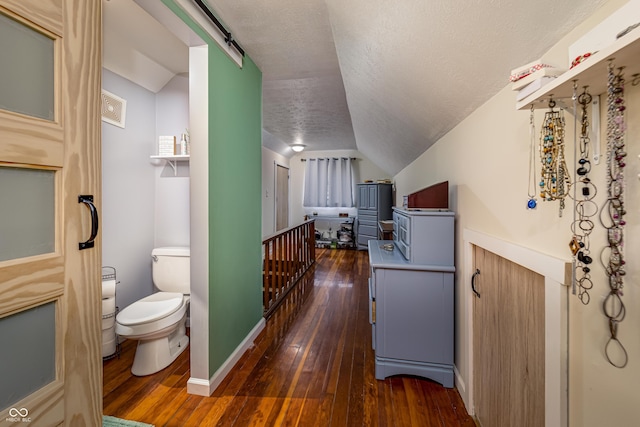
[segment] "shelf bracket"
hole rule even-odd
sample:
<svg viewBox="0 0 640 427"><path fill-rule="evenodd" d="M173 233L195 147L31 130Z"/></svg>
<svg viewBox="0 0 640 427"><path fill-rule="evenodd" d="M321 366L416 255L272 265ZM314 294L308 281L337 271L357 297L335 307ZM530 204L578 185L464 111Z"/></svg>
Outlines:
<svg viewBox="0 0 640 427"><path fill-rule="evenodd" d="M558 107L566 111L575 117L576 113L574 108L572 104L568 104L565 99L553 99L555 100ZM570 99L572 98L567 98Z"/></svg>
<svg viewBox="0 0 640 427"><path fill-rule="evenodd" d="M571 98L556 98L550 95L550 97L538 100L537 103L532 103L533 109L543 109L548 108L549 100L553 100L555 103L555 107L562 109L568 112L573 116L575 116L575 110L571 104L567 103L567 100L571 100Z"/></svg>
<svg viewBox="0 0 640 427"><path fill-rule="evenodd" d="M167 156L153 155L149 157L154 161L159 160L166 162L172 169L174 173L174 176L177 176L178 163L182 161L189 162L189 155ZM154 163L155 165L159 165L161 163Z"/></svg>
<svg viewBox="0 0 640 427"><path fill-rule="evenodd" d="M172 167L174 174L174 176L177 176L177 161L168 159L165 161Z"/></svg>

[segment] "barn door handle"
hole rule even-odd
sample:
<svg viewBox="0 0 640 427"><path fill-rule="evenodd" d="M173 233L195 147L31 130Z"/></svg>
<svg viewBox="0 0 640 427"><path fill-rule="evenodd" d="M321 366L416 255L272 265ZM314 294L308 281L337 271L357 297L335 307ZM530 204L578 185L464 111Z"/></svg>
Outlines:
<svg viewBox="0 0 640 427"><path fill-rule="evenodd" d="M87 249L94 247L94 241L97 235L98 231L98 215L97 210L93 202L93 195L78 195L78 203L83 203L87 205L90 211L91 217L91 234L88 240L84 242L79 242L79 250Z"/></svg>
<svg viewBox="0 0 640 427"><path fill-rule="evenodd" d="M480 298L480 293L476 290L475 286L475 282L476 276L480 274L480 270L478 269L477 268L475 272L472 276L471 285L472 290L477 297Z"/></svg>

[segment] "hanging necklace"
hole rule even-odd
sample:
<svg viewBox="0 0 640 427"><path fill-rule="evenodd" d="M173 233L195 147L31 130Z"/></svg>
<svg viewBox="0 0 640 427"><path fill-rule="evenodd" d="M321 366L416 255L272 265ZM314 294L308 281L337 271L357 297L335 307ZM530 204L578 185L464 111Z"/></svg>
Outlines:
<svg viewBox="0 0 640 427"><path fill-rule="evenodd" d="M536 191L535 181L536 177L535 164L535 134L534 111L533 105L532 104L530 115L530 137L529 160L529 165L528 188L527 190L528 194L527 209L532 210L537 207L537 200L535 199Z"/></svg>
<svg viewBox="0 0 640 427"><path fill-rule="evenodd" d="M624 205L624 176L625 158L627 154L624 150L626 125L624 121L624 79L621 67L615 74L611 60L608 67L607 102L607 173L608 197L600 213L600 219L603 225L607 230L608 246L604 248L601 258L607 276L610 290L603 303L603 310L609 321L610 337L605 347L605 354L610 364L619 368L625 367L628 361L628 356L625 348L617 337L619 323L623 320L626 314L625 306L622 300L623 279L626 273L623 249L624 243L623 234L625 222L623 217L626 213ZM618 349L617 356L613 353L616 347L616 343ZM608 260L604 257L608 251Z"/></svg>
<svg viewBox="0 0 640 427"><path fill-rule="evenodd" d="M562 111L555 111L554 108L556 104L554 100L549 100L549 106L550 110L546 112L540 136L541 178L539 183L540 191L540 196L543 201L550 201L559 200L560 204L559 209L559 216L561 216L565 205L564 199L569 194L568 190L571 184L569 175L564 156L564 147L565 125L564 116Z"/></svg>
<svg viewBox="0 0 640 427"><path fill-rule="evenodd" d="M576 171L578 181L582 184L581 197L576 196L574 202L575 216L571 228L574 237L569 245L574 256L576 276L576 283L578 287L578 297L582 303L586 305L591 301L589 291L594 286L590 275L591 269L589 265L594 261L590 255L590 235L594 228L594 223L592 219L598 212L598 207L594 200L598 190L588 176L592 168L589 159L589 125L587 107L593 100L585 85L583 93L576 97L581 107L580 113L579 158L578 162L579 166ZM574 96L576 87L574 85Z"/></svg>

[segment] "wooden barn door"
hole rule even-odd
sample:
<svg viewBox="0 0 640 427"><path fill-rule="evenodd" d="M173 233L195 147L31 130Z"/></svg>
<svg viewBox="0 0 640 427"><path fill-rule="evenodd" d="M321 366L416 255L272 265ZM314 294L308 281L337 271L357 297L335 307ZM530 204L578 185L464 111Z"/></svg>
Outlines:
<svg viewBox="0 0 640 427"><path fill-rule="evenodd" d="M100 318L101 256L99 240L92 246L92 238L98 238L99 193L101 188L100 167L101 2L97 0L0 0L0 168L0 365L0 424L40 426L76 425L95 426L102 424L102 371Z"/></svg>
<svg viewBox="0 0 640 427"><path fill-rule="evenodd" d="M473 350L475 414L482 427L531 427L544 426L545 414L545 342L544 277L474 245L475 273L473 283L475 289L473 309Z"/></svg>

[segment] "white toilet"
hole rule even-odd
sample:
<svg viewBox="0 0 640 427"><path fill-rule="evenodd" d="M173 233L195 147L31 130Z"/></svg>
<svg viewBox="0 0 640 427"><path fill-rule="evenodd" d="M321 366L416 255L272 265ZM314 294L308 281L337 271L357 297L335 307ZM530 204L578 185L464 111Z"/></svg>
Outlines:
<svg viewBox="0 0 640 427"><path fill-rule="evenodd" d="M138 377L155 373L170 365L188 346L189 338L186 334L186 321L190 290L190 249L186 247L163 247L152 250L152 279L159 291L128 306L117 315L115 333L128 339L139 340L131 372Z"/></svg>

